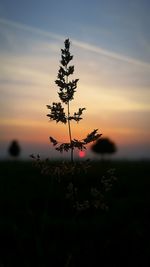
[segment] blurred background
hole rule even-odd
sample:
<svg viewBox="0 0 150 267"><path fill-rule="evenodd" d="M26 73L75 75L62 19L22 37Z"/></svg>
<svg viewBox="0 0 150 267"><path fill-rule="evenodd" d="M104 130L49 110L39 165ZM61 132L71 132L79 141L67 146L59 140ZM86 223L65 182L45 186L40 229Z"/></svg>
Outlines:
<svg viewBox="0 0 150 267"><path fill-rule="evenodd" d="M13 140L17 141L21 149L20 157L28 160L29 154L38 153L45 157L58 157L59 153L54 150L49 141L50 135L62 142L68 140L68 131L66 126L49 121L47 115L48 111L46 105L59 100L55 83L59 66L60 57L65 38L69 38L71 42L71 52L74 56L72 63L75 67L74 78L79 78L78 88L74 99L71 103L71 109L73 113L80 107L86 107L82 121L78 124L72 123L73 137L81 139L93 130L98 128L103 137L108 137L118 146L114 158L125 159L150 159L150 125L149 121L150 113L150 19L149 15L150 5L149 0L126 0L95 0L91 1L85 0L66 0L62 1L44 0L0 0L0 7L0 124L0 159L8 159L10 145ZM76 153L76 157L95 157L90 147L83 156Z"/></svg>

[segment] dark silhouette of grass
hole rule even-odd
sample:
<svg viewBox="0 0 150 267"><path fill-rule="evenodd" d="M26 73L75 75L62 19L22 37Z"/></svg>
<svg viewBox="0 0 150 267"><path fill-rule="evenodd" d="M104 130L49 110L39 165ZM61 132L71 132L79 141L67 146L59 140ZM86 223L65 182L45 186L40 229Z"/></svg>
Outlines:
<svg viewBox="0 0 150 267"><path fill-rule="evenodd" d="M80 108L74 113L70 112L70 106L71 102L74 98L74 95L76 91L79 79L71 79L71 77L74 72L74 65L70 65L71 61L72 61L73 57L70 52L70 40L66 39L64 42L64 49L61 49L61 59L58 73L57 78L55 82L58 87L58 95L61 102L53 102L52 105L46 105L50 112L47 115L51 121L55 121L56 123L60 123L67 124L68 132L69 142L65 143L62 143L51 136L49 138L51 143L52 143L56 150L62 153L63 151L70 152L70 160L73 164L74 160L74 153L75 149L82 150L86 149L86 145L98 139L102 135L97 133L98 129L94 129L91 133L87 135L84 139L80 140L73 138L72 133L72 129L71 122L73 121L79 123L82 118L83 112L86 108Z"/></svg>
<svg viewBox="0 0 150 267"><path fill-rule="evenodd" d="M0 162L1 175L0 182L0 265L5 266L85 266L144 266L149 266L150 262L150 227L150 166L149 161L117 161L101 163L97 162L92 163L92 167L85 177L80 177L80 180L87 183L94 183L95 177L99 175L99 170L103 171L109 168L113 165L116 169L117 180L112 189L106 196L109 207L109 211L90 211L83 213L79 216L73 216L65 200L61 188L52 188L48 177L40 174L38 170L33 167L31 162L9 162Z"/></svg>

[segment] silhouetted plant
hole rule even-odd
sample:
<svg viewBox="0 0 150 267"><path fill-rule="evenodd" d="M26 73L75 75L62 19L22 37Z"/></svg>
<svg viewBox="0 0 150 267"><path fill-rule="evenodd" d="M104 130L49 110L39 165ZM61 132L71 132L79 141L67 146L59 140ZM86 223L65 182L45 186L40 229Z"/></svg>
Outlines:
<svg viewBox="0 0 150 267"><path fill-rule="evenodd" d="M112 154L116 152L117 150L115 143L108 138L100 138L97 140L96 141L91 148L93 152L101 155L102 156L106 155L107 154Z"/></svg>
<svg viewBox="0 0 150 267"><path fill-rule="evenodd" d="M71 122L73 120L78 123L82 118L83 110L84 112L85 108L79 108L77 112L74 112L72 115L70 112L70 103L74 98L74 93L76 92L77 84L79 80L80 79L70 80L69 81L69 77L74 73L74 66L69 66L70 61L74 58L73 57L70 53L70 43L69 39L66 39L64 43L65 44L65 48L61 50L61 62L60 60L61 65L58 72L57 79L55 82L59 88L58 95L61 101L57 103L53 102L52 105L47 105L47 107L50 111L50 113L46 115L52 120L56 121L56 123L60 122L68 125L69 141L69 142L60 144L57 140L50 136L50 140L53 145L57 151L63 152L64 151L71 151L71 162L73 162L73 153L75 148L79 149L80 150L86 149L86 145L91 142L97 140L100 136L101 135L97 133L98 129L94 130L83 139L81 140L75 139L72 137ZM63 103L66 107L66 113L62 105Z"/></svg>
<svg viewBox="0 0 150 267"><path fill-rule="evenodd" d="M110 173L107 172L106 175L100 177L96 177L93 186L85 180L87 170L90 166L89 161L75 162L73 157L74 149L82 150L86 149L86 145L92 142L97 140L102 135L97 133L98 129L95 129L84 138L85 139L80 140L73 138L72 135L71 122L74 121L78 123L82 118L82 115L85 108L79 108L78 111L71 114L70 109L70 103L74 98L74 94L76 91L78 79L73 80L69 80L70 75L74 74L74 66L70 66L69 64L73 57L70 53L70 42L67 38L64 43L66 48L61 49L61 65L58 72L57 79L55 82L59 88L58 93L59 99L60 97L60 102L53 102L52 105L46 105L50 112L47 116L49 117L50 121L56 121L56 124L60 122L66 124L68 128L69 142L65 143L61 143L57 140L50 136L49 138L51 142L57 151L61 152L66 151L66 152L70 151L70 161L64 161L53 163L48 159L44 160L41 160L39 155L36 156L32 155L31 156L35 161L36 166L40 168L42 173L50 177L50 184L51 188L54 188L53 192L59 188L60 188L61 193L64 197L64 201L71 203L70 208L78 212L89 209L95 209L100 208L102 209L107 208L104 195L110 189L114 179L113 171Z"/></svg>
<svg viewBox="0 0 150 267"><path fill-rule="evenodd" d="M11 156L16 158L20 155L21 149L19 144L18 141L14 140L13 140L10 145L8 151Z"/></svg>

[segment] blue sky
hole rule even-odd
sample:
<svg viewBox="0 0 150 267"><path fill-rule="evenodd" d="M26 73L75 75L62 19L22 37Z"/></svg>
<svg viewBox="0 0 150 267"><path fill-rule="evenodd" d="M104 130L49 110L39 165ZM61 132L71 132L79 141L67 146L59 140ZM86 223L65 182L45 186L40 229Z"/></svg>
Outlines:
<svg viewBox="0 0 150 267"><path fill-rule="evenodd" d="M0 7L0 16L4 18L19 22L31 26L48 31L78 39L93 44L101 45L103 47L119 52L123 52L129 56L134 55L146 61L147 57L142 50L142 40L144 39L143 43L149 43L150 36L149 29L149 20L150 2L147 0L130 0L126 1L122 0L99 0L95 1L79 0L75 1L71 0L57 1L48 1L29 0L25 1L21 0L14 1L6 0L1 0Z"/></svg>
<svg viewBox="0 0 150 267"><path fill-rule="evenodd" d="M76 99L73 103L73 107L83 106L87 108L85 119L81 124L81 129L73 128L76 135L86 128L88 133L92 128L99 128L103 135L111 137L119 145L118 156L123 157L150 157L150 128L149 124L150 106L150 20L149 14L150 10L150 2L145 0L134 0L126 1L122 0L88 1L79 0L75 1L46 1L0 0L0 48L1 70L0 82L1 100L1 112L2 130L0 136L0 146L3 156L11 138L18 139L29 152L31 145L38 150L38 143L46 151L48 144L48 137L51 132L59 136L56 125L47 123L45 105L57 98L56 90L52 90L57 73L60 56L60 50L63 46L63 42L66 37L70 38L72 44L71 48L74 55L75 76L80 79L79 87ZM40 136L34 137L34 132L38 132ZM64 132L65 139L65 130L60 127Z"/></svg>

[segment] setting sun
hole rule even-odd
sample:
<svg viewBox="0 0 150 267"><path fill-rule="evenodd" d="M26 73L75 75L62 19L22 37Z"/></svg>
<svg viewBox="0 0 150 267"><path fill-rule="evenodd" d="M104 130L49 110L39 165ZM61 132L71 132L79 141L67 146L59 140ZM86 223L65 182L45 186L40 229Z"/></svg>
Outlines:
<svg viewBox="0 0 150 267"><path fill-rule="evenodd" d="M80 158L84 158L86 155L85 151L79 151L79 156Z"/></svg>

